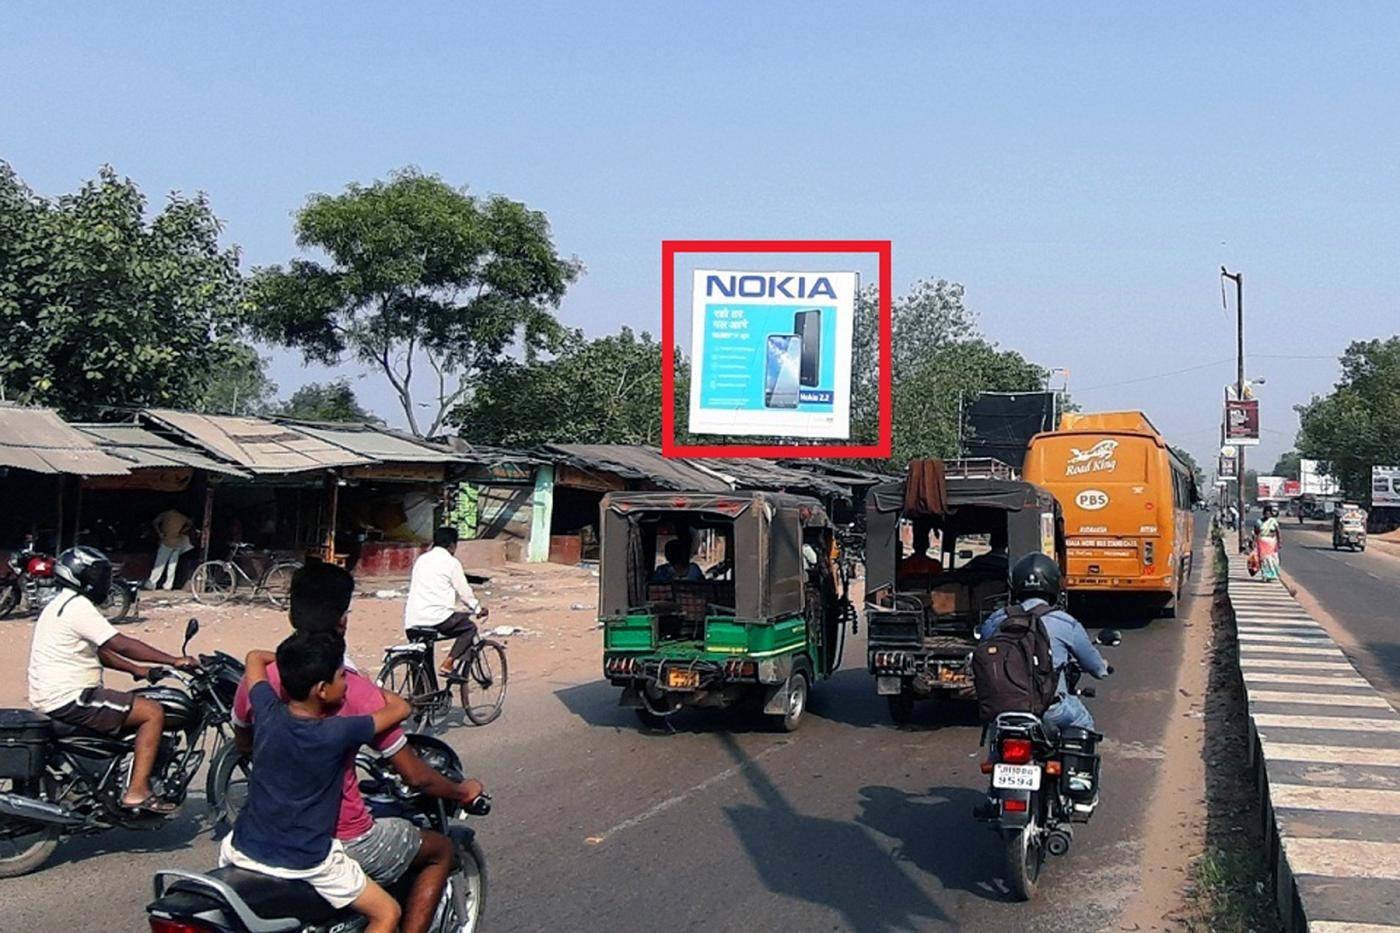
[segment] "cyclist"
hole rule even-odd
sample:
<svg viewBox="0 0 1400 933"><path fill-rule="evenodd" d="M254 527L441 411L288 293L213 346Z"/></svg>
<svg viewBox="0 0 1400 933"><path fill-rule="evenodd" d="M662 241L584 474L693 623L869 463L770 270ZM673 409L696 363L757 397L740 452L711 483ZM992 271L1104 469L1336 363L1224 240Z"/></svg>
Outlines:
<svg viewBox="0 0 1400 933"><path fill-rule="evenodd" d="M442 637L456 639L451 649L440 665L440 672L449 677L453 676L454 667L471 646L477 635L477 620L486 618L489 612L476 598L455 553L459 538L457 530L451 527L440 527L434 531L432 547L417 558L413 566L404 618L404 629L436 629ZM458 610L459 602L467 611Z"/></svg>

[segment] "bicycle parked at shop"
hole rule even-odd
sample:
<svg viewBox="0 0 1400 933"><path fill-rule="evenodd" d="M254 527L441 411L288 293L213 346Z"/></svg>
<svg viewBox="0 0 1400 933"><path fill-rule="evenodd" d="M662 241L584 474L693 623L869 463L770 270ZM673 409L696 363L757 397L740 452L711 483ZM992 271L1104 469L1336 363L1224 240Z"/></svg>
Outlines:
<svg viewBox="0 0 1400 933"><path fill-rule="evenodd" d="M256 578L247 572L238 561L238 557L252 551L252 546L245 543L232 543L228 559L206 561L196 568L189 581L189 588L196 601L206 605L221 605L236 595L241 585L252 587L252 597L265 596L274 607L283 609L287 606L293 574L303 565L298 561L280 558L270 560L264 569Z"/></svg>

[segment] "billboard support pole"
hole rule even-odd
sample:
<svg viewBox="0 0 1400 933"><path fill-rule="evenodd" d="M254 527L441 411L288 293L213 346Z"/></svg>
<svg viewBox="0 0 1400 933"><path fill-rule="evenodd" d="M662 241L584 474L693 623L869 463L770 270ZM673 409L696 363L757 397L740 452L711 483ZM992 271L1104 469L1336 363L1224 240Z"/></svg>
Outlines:
<svg viewBox="0 0 1400 933"><path fill-rule="evenodd" d="M1243 401L1245 397L1243 310L1242 305L1242 272L1231 274L1222 264L1221 271L1222 277L1233 280L1236 286L1237 332L1237 399ZM1237 447L1237 472L1238 476L1237 507L1239 512L1238 545L1240 553L1245 551L1245 506L1246 502L1245 485L1245 453L1243 444Z"/></svg>

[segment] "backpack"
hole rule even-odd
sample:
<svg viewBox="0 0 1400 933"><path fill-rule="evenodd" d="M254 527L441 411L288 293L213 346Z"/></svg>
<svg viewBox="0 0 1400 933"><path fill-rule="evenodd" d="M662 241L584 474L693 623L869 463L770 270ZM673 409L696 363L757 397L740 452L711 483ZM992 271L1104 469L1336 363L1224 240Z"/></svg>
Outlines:
<svg viewBox="0 0 1400 933"><path fill-rule="evenodd" d="M981 722L990 723L1002 712L1021 712L1041 716L1056 700L1059 677L1053 661L1050 637L1041 618L1056 608L1048 604L1028 609L1013 603L1007 610L1007 616L995 633L979 643L972 655L972 670Z"/></svg>

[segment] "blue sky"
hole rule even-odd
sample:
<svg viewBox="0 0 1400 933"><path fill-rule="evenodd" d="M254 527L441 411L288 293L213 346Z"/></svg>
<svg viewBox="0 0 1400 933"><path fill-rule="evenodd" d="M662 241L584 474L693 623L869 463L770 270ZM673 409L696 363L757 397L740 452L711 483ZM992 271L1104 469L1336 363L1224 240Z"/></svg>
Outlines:
<svg viewBox="0 0 1400 933"><path fill-rule="evenodd" d="M505 193L549 214L559 246L589 267L563 304L562 318L597 334L622 324L657 329L660 239L709 237L891 238L897 291L919 276L960 280L988 335L1044 364L1070 368L1070 389L1086 408L1143 407L1172 439L1203 457L1213 453L1221 386L1233 376L1233 319L1221 309L1218 266L1244 269L1251 372L1264 376L1265 461L1288 447L1297 423L1289 408L1336 380L1335 357L1350 340L1395 334L1400 144L1400 7L1393 5L1170 4L999 5L995 10L959 4L500 4L496 10L444 4L8 4L0 44L0 155L42 194L66 192L109 162L155 197L170 189L206 191L250 266L293 256L291 213L306 196L413 164L484 193ZM273 370L284 391L322 374L281 353ZM377 375L355 383L363 398L392 420L392 401Z"/></svg>

